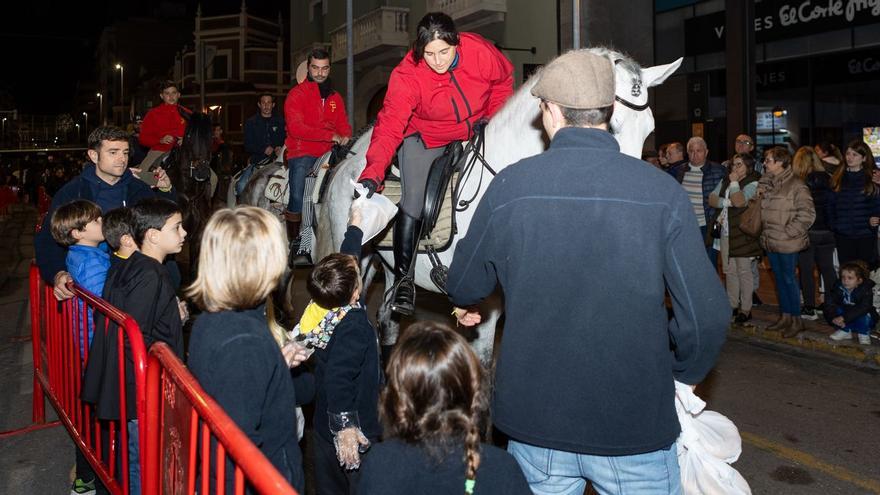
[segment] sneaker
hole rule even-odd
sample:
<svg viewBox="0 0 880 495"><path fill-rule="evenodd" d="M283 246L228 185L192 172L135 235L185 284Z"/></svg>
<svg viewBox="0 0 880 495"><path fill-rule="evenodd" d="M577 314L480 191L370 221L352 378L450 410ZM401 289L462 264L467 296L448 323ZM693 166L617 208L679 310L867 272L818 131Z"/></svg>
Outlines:
<svg viewBox="0 0 880 495"><path fill-rule="evenodd" d="M871 345L871 338L869 334L859 334L858 337L859 344L864 345Z"/></svg>
<svg viewBox="0 0 880 495"><path fill-rule="evenodd" d="M840 341L850 339L852 338L851 332L839 329L829 336L829 338L835 341Z"/></svg>
<svg viewBox="0 0 880 495"><path fill-rule="evenodd" d="M808 306L804 306L801 311L800 318L813 321L818 320L819 317L815 308Z"/></svg>
<svg viewBox="0 0 880 495"><path fill-rule="evenodd" d="M95 478L87 482L80 478L75 479L71 488L70 495L93 495L96 493L95 482Z"/></svg>

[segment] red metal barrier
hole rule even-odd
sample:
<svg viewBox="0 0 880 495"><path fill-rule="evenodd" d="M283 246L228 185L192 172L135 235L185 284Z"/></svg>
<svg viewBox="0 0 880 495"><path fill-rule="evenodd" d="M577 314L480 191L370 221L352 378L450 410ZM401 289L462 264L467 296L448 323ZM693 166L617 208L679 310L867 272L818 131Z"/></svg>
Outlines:
<svg viewBox="0 0 880 495"><path fill-rule="evenodd" d="M196 478L200 481L199 494L210 494L210 467L213 461L217 480L216 495L225 493L224 475L228 456L234 465L234 494L243 495L246 482L259 494L297 495L295 491L262 453L203 389L166 344L158 343L151 346L147 376L147 422L150 426L146 447L147 474L144 478L144 493L194 494L196 490ZM217 444L213 456L210 450L214 440Z"/></svg>
<svg viewBox="0 0 880 495"><path fill-rule="evenodd" d="M145 459L145 431L150 426L145 422L146 398L145 394L146 354L142 336L137 324L131 317L72 283L71 287L76 297L59 303L54 296L52 287L43 283L36 265L32 264L30 271L30 294L34 372L33 423L45 424L44 396L50 401L62 423L110 492L116 494L128 495L128 441L127 420L136 418L141 427L139 439L139 458ZM95 333L109 330L111 322L115 323L118 334L118 356L126 355L124 345L128 341L135 380L136 411L134 417L126 408L125 358L119 360L119 375L120 419L116 421L97 420L93 407L80 400L83 373L88 359L88 345L80 346L87 338L88 318L89 309L96 314L104 314L104 325L95 329Z"/></svg>

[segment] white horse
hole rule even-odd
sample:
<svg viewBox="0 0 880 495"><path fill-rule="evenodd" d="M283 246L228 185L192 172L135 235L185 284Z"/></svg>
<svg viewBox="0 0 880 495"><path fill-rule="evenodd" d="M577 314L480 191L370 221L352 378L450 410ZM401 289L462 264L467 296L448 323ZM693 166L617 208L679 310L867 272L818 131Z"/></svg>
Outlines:
<svg viewBox="0 0 880 495"><path fill-rule="evenodd" d="M620 144L621 151L631 156L640 157L644 141L654 128L653 114L647 104L647 88L661 84L681 65L681 58L669 64L642 69L635 61L621 53L604 48L590 48L592 52L610 59L615 64L616 100L610 129ZM543 152L547 143L540 119L539 100L531 95L530 90L540 76L540 71L517 90L486 127L484 156L493 170L498 171L524 158ZM358 139L352 148L354 155L339 164L319 211L316 236L317 243L312 258L317 260L339 249L346 229L352 198L352 181L356 181L366 164L365 154L372 134L371 129ZM462 181L460 198L473 198L470 207L455 214L457 230L448 248L438 254L441 263L449 267L457 242L466 234L476 207L492 178L491 172L477 164L477 168ZM473 346L484 363L491 362L496 324L503 311L500 295L496 294L486 299L479 309L483 319L477 330ZM383 345L393 345L397 340L398 324L391 319L389 299L391 290L387 292L379 313L380 332ZM435 292L441 292L429 277L432 266L428 255L418 254L415 268L415 282L419 287ZM390 287L394 284L393 261L391 251L381 251L384 261L386 286Z"/></svg>

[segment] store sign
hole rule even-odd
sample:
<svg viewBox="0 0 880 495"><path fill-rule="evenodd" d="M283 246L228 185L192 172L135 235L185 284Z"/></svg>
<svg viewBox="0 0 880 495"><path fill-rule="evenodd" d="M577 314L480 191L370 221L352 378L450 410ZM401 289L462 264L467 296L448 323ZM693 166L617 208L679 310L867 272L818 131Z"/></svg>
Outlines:
<svg viewBox="0 0 880 495"><path fill-rule="evenodd" d="M880 0L766 0L755 5L754 29L757 43L761 43L865 25L880 22ZM697 55L725 50L726 35L725 13L722 11L685 20L685 55Z"/></svg>

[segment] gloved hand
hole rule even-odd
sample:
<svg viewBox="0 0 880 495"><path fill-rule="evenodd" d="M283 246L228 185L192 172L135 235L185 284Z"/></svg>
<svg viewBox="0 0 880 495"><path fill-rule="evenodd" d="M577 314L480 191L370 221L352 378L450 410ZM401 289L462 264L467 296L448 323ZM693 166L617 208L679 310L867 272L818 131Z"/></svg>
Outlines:
<svg viewBox="0 0 880 495"><path fill-rule="evenodd" d="M363 179L358 182L368 191L366 197L368 199L372 197L378 189L379 185L377 182L371 179ZM356 199L360 197L360 194L355 190L353 197Z"/></svg>
<svg viewBox="0 0 880 495"><path fill-rule="evenodd" d="M361 456L370 446L370 442L363 434L359 428L353 427L349 427L337 433L334 437L334 445L336 449L337 459L342 467L347 470L354 470L359 468L360 464Z"/></svg>

